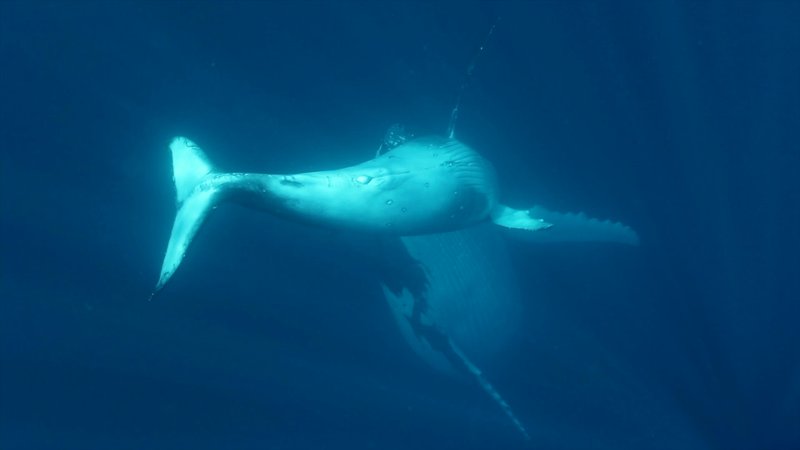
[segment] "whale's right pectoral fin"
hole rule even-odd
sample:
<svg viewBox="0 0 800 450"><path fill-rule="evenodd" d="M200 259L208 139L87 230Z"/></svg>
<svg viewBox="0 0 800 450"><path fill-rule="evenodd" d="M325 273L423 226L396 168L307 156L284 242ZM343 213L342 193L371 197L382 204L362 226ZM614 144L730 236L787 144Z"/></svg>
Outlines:
<svg viewBox="0 0 800 450"><path fill-rule="evenodd" d="M533 233L510 231L508 232L516 238L528 241L546 243L593 242L614 243L635 246L639 244L639 236L633 229L622 223L609 220L602 220L590 217L583 213L566 213L551 211L540 206L535 206L527 210L530 216L538 218L553 226L543 233Z"/></svg>
<svg viewBox="0 0 800 450"><path fill-rule="evenodd" d="M505 205L497 205L491 213L491 219L493 223L506 228L521 229L531 231L545 230L553 226L552 224L531 214L530 210L520 210L509 207Z"/></svg>
<svg viewBox="0 0 800 450"><path fill-rule="evenodd" d="M185 253L216 201L219 193L218 187L207 178L213 174L213 168L200 148L190 140L182 137L174 138L170 146L172 154L174 178L177 194L178 208L161 270L160 277L153 294L159 291L169 280L177 269L184 257Z"/></svg>

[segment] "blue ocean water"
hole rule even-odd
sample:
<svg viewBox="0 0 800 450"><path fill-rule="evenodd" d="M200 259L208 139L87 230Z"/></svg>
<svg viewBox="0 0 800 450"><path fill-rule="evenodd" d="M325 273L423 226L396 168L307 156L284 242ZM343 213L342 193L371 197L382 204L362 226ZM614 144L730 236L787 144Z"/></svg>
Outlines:
<svg viewBox="0 0 800 450"><path fill-rule="evenodd" d="M2 266L0 278L0 449L367 449L479 449L494 448L615 449L800 449L800 255L800 138L800 2L523 2L519 3L6 1L0 4L0 106ZM217 165L231 170L287 173L339 167L372 158L389 125L402 123L419 134L443 133L471 62L493 23L497 27L477 60L463 97L456 133L495 164L505 200L622 221L637 231L642 243L634 248L600 243L544 245L508 240L508 252L523 304L513 342L482 369L532 435L527 443L476 383L434 370L415 354L400 334L380 288L383 274L372 265L373 242L232 207L221 207L205 226L171 285L149 303L175 211L168 141L181 134L200 142Z"/></svg>

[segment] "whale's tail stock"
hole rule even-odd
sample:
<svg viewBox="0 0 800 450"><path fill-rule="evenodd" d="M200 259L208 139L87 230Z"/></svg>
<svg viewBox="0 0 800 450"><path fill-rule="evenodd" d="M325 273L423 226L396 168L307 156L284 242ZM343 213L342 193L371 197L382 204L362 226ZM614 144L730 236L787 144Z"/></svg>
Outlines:
<svg viewBox="0 0 800 450"><path fill-rule="evenodd" d="M170 144L173 166L173 177L176 190L177 210L158 282L151 298L164 287L179 266L185 255L187 249L213 207L221 200L222 186L224 182L215 170L202 150L192 141L184 137L175 137Z"/></svg>

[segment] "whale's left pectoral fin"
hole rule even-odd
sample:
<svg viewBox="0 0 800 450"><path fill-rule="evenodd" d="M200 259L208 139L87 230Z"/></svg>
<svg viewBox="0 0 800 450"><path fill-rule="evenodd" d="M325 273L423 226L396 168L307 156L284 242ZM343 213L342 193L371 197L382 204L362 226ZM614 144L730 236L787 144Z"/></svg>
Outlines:
<svg viewBox="0 0 800 450"><path fill-rule="evenodd" d="M497 205L491 213L491 219L493 223L506 228L520 229L532 231L546 230L553 225L541 218L536 217L532 215L530 210L520 210L509 207L505 205Z"/></svg>

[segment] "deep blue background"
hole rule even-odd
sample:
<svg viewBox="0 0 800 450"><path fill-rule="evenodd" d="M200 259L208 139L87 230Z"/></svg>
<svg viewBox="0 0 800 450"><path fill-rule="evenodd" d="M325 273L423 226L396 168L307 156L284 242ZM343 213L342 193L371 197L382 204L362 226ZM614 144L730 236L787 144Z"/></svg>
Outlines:
<svg viewBox="0 0 800 450"><path fill-rule="evenodd" d="M800 449L800 255L800 188L796 180L800 163L800 2L689 2L442 4L363 3L71 2L1 2L0 8L0 147L2 151L2 278L0 308L0 448L349 448L512 448L524 445L494 404L473 386L440 376L416 359L399 336L380 292L377 276L348 238L228 207L210 220L171 286L152 303L146 300L157 277L174 210L168 141L179 133L196 139L220 168L283 173L341 166L370 158L389 124L399 121L422 132L443 132L467 66L496 16L501 18L464 97L457 135L496 163L507 199L624 221L639 231L643 245L634 250L602 245L546 246L519 244L511 251L525 297L524 329L504 368L486 370L532 432L534 444L544 448L651 448Z"/></svg>

